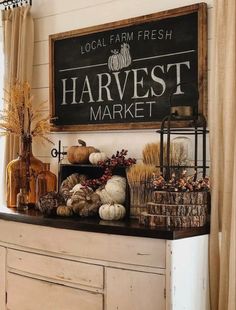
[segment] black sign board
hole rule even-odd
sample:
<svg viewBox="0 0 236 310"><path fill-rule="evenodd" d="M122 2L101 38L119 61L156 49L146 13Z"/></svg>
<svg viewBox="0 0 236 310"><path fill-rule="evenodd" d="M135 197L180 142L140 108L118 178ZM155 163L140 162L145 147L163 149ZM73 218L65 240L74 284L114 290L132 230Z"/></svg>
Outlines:
<svg viewBox="0 0 236 310"><path fill-rule="evenodd" d="M51 114L54 119L54 127L55 131L70 130L91 130L114 129L143 128L158 128L162 119L170 113L170 98L178 104L197 106L196 112L206 113L206 3L199 4L131 19L50 36L50 76ZM199 93L199 102L197 92L192 92L190 84L195 86Z"/></svg>

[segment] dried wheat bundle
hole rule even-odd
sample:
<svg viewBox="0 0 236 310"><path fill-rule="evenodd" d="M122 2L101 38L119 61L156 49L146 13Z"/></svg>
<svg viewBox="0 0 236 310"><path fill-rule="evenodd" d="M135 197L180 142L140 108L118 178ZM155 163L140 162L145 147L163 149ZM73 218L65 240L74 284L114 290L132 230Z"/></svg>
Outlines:
<svg viewBox="0 0 236 310"><path fill-rule="evenodd" d="M179 142L180 143L174 142L176 143L170 143L170 166L180 166L186 164L187 160L186 148L185 147L183 143ZM146 164L151 165L160 166L160 143L158 142L156 143L152 143L146 144L142 152L143 158L143 163ZM167 163L167 145L165 142L163 145L163 162L165 166Z"/></svg>
<svg viewBox="0 0 236 310"><path fill-rule="evenodd" d="M139 217L140 213L146 210L147 202L152 200L152 179L154 174L156 173L157 169L154 165L140 164L135 164L130 167L127 172L127 177L130 188L130 209L131 217Z"/></svg>
<svg viewBox="0 0 236 310"><path fill-rule="evenodd" d="M142 150L143 162L144 164L151 165L159 166L160 164L160 143L149 143L145 145L143 151Z"/></svg>
<svg viewBox="0 0 236 310"><path fill-rule="evenodd" d="M127 176L128 182L131 186L137 184L135 183L140 183L149 181L152 179L153 175L153 174L157 172L157 168L153 165L143 164L135 164L130 167L127 172Z"/></svg>
<svg viewBox="0 0 236 310"><path fill-rule="evenodd" d="M33 97L31 94L31 90L30 85L26 82L24 83L16 82L9 88L9 92L5 90L5 99L4 97L5 104L3 110L0 111L0 135L9 135L13 134L17 136L27 136L38 137L42 138L47 141L53 143L45 136L50 133L50 117L43 117L41 112L33 108Z"/></svg>

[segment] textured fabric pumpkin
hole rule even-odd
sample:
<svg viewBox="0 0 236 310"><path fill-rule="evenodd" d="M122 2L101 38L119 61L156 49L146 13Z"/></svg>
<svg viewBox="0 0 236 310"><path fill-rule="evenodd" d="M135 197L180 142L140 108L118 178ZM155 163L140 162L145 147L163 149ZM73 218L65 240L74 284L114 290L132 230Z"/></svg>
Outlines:
<svg viewBox="0 0 236 310"><path fill-rule="evenodd" d="M108 203L114 202L119 204L123 204L125 202L126 194L126 179L123 177L117 175L113 175L107 182L104 188L102 187L100 188L96 191L100 198L103 204Z"/></svg>
<svg viewBox="0 0 236 310"><path fill-rule="evenodd" d="M75 186L80 183L85 181L86 180L86 176L81 174L80 176L78 173L73 173L64 180L63 181L61 184L59 192L63 196L66 201L72 196L72 191L73 191Z"/></svg>
<svg viewBox="0 0 236 310"><path fill-rule="evenodd" d="M87 188L82 188L79 190L73 193L73 194L70 201L70 205L72 208L74 213L84 217L96 215L101 204L101 201L99 195L95 193L92 189L85 187Z"/></svg>
<svg viewBox="0 0 236 310"><path fill-rule="evenodd" d="M99 216L104 220L119 220L123 218L124 218L126 211L125 207L123 205L119 204L103 204L99 209Z"/></svg>
<svg viewBox="0 0 236 310"><path fill-rule="evenodd" d="M121 204L125 202L126 190L126 180L125 178L120 176L115 175L110 179L108 180L105 186L105 189L110 196L112 197L113 201L119 204Z"/></svg>
<svg viewBox="0 0 236 310"><path fill-rule="evenodd" d="M72 208L64 205L61 205L57 207L57 215L59 216L63 216L68 217L73 215L73 211Z"/></svg>
<svg viewBox="0 0 236 310"><path fill-rule="evenodd" d="M102 152L93 152L95 153L91 153L89 156L89 162L94 165L98 164L99 161L103 161L107 159L107 157L106 153Z"/></svg>
<svg viewBox="0 0 236 310"><path fill-rule="evenodd" d="M62 204L65 204L65 201L62 195L58 193L54 192L50 192L40 197L38 202L37 202L36 206L43 214L47 216L54 215L56 214L57 207Z"/></svg>
<svg viewBox="0 0 236 310"><path fill-rule="evenodd" d="M101 187L99 187L96 191L96 192L99 196L102 204L105 204L110 203L114 201L110 195L109 193L108 195L108 193L102 185Z"/></svg>
<svg viewBox="0 0 236 310"><path fill-rule="evenodd" d="M82 140L79 139L78 142L81 145L77 146L72 146L68 149L67 154L68 161L73 164L84 164L89 163L89 155L92 153L97 151L94 147L90 146L86 146L86 143Z"/></svg>

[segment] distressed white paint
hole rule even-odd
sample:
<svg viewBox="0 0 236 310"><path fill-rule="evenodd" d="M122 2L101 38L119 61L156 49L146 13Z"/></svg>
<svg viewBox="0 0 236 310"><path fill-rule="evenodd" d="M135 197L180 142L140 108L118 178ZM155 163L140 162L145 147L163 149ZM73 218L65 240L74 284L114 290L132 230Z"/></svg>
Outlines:
<svg viewBox="0 0 236 310"><path fill-rule="evenodd" d="M22 276L10 273L9 272L7 277L8 283L8 296L7 309L16 310L40 310L45 309L50 310L76 310L80 309L93 310L103 310L103 298L102 294L93 293L64 286Z"/></svg>
<svg viewBox="0 0 236 310"><path fill-rule="evenodd" d="M169 304L170 309L179 310L195 310L210 309L209 304L209 294L208 289L209 285L208 280L208 240L207 236L200 236L191 238L176 240L167 242L167 257L168 261L167 266L167 288Z"/></svg>
<svg viewBox="0 0 236 310"><path fill-rule="evenodd" d="M26 247L30 249L36 249L68 255L72 257L75 256L94 259L140 265L161 268L165 269L165 240L157 240L150 238L134 238L128 236L124 237L116 235L105 234L86 232L79 232L71 230L50 228L42 226L11 222L0 220L0 241L4 241L8 243ZM41 238L36 242L36 236Z"/></svg>
<svg viewBox="0 0 236 310"><path fill-rule="evenodd" d="M165 310L165 276L156 274L146 273L139 273L141 272L123 270L111 268L106 268L106 310L118 310L116 309L124 310L129 309L142 310L146 309L151 310ZM128 298L123 297L127 296Z"/></svg>
<svg viewBox="0 0 236 310"><path fill-rule="evenodd" d="M46 256L15 250L8 250L7 263L8 268L18 270L32 275L44 277L53 279L56 281L61 281L66 282L70 285L77 284L99 288L103 288L103 267L91 264L87 264L74 261L70 260L65 260L53 257Z"/></svg>
<svg viewBox="0 0 236 310"><path fill-rule="evenodd" d="M58 309L74 310L79 304L82 310L98 309L103 310L126 310L130 309L141 310L208 310L207 248L208 236L202 236L171 241L149 238L134 237L94 233L53 228L0 220L0 301L1 309L5 309L5 290L7 290L8 300L7 309L17 310Z"/></svg>
<svg viewBox="0 0 236 310"><path fill-rule="evenodd" d="M5 309L5 300L6 284L6 280L5 282L6 276L6 248L1 246L0 247L0 309Z"/></svg>

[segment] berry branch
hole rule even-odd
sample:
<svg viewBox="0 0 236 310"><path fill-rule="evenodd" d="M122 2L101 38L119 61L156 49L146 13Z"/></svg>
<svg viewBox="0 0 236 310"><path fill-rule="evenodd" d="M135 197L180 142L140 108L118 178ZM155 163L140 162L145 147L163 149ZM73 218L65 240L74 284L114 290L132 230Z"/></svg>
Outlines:
<svg viewBox="0 0 236 310"><path fill-rule="evenodd" d="M194 175L188 177L185 170L179 178L174 174L172 174L171 180L167 181L162 177L164 176L154 176L153 181L153 189L156 190L177 191L209 191L210 189L210 182L209 177L206 176L197 180L195 180Z"/></svg>
<svg viewBox="0 0 236 310"><path fill-rule="evenodd" d="M95 179L89 179L83 182L82 186L87 186L93 188L94 190L98 188L99 186L104 185L106 184L108 180L112 177L115 168L120 167L128 167L136 163L136 159L134 158L126 158L128 151L123 149L120 151L118 151L109 158L103 161L98 162L98 166L103 167L104 171L103 175L99 178Z"/></svg>

